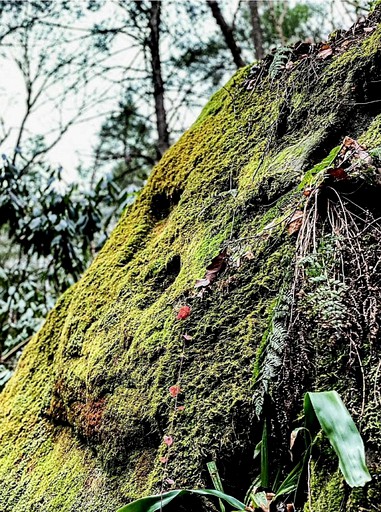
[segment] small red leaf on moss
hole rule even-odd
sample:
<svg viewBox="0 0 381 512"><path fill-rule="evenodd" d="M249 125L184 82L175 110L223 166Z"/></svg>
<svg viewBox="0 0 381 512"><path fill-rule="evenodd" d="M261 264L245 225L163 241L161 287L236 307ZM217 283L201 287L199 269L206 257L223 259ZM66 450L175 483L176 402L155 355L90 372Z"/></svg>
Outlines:
<svg viewBox="0 0 381 512"><path fill-rule="evenodd" d="M190 341L194 338L192 336L186 333L186 334L183 335L183 337L186 341Z"/></svg>
<svg viewBox="0 0 381 512"><path fill-rule="evenodd" d="M348 179L348 175L346 171L342 168L327 169L327 174L333 178L337 180L344 180Z"/></svg>
<svg viewBox="0 0 381 512"><path fill-rule="evenodd" d="M168 458L166 457L160 457L159 460L161 463L166 464L168 462Z"/></svg>
<svg viewBox="0 0 381 512"><path fill-rule="evenodd" d="M169 392L171 396L171 397L176 398L181 391L180 386L176 385L174 385L169 388Z"/></svg>
<svg viewBox="0 0 381 512"><path fill-rule="evenodd" d="M314 187L308 187L304 189L303 194L305 197L309 197L313 191L314 189Z"/></svg>
<svg viewBox="0 0 381 512"><path fill-rule="evenodd" d="M173 440L172 436L169 436L165 435L163 439L165 444L169 447L173 444Z"/></svg>
<svg viewBox="0 0 381 512"><path fill-rule="evenodd" d="M184 411L185 410L185 406L178 406L177 409L179 411Z"/></svg>
<svg viewBox="0 0 381 512"><path fill-rule="evenodd" d="M179 320L183 320L187 318L190 315L191 309L189 306L182 306L179 311L177 315L177 319Z"/></svg>

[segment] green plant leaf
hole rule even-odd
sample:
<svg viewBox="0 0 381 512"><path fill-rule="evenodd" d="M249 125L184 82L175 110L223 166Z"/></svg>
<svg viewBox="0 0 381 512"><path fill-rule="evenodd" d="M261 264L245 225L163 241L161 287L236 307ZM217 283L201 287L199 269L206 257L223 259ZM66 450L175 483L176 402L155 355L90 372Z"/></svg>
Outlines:
<svg viewBox="0 0 381 512"><path fill-rule="evenodd" d="M253 459L255 459L259 454L260 456L261 450L262 441L260 441L256 446L254 450Z"/></svg>
<svg viewBox="0 0 381 512"><path fill-rule="evenodd" d="M207 467L211 478L215 489L219 491L224 492L224 491L221 479L215 462L213 461L212 461L207 463ZM219 499L220 510L221 512L225 512L225 508L222 501L220 500Z"/></svg>
<svg viewBox="0 0 381 512"><path fill-rule="evenodd" d="M257 508L262 508L263 510L268 508L268 502L266 492L262 491L256 493L251 495L252 504Z"/></svg>
<svg viewBox="0 0 381 512"><path fill-rule="evenodd" d="M175 490L164 493L161 495L150 496L143 498L137 500L120 508L117 512L155 512L159 510L176 498L176 497L187 494L195 494L205 496L212 496L223 500L233 507L236 511L245 509L245 505L235 498L220 491L207 489L189 490L182 489L180 490Z"/></svg>
<svg viewBox="0 0 381 512"><path fill-rule="evenodd" d="M287 495L293 492L297 489L298 484L303 468L303 460L300 460L296 466L287 475L281 484L277 488L274 484L274 491L277 497L283 495Z"/></svg>
<svg viewBox="0 0 381 512"><path fill-rule="evenodd" d="M261 478L259 474L253 481L250 486L247 492L244 500L245 502L245 504L249 504L250 496L251 494L255 494L256 490L256 488L260 487L261 483Z"/></svg>
<svg viewBox="0 0 381 512"><path fill-rule="evenodd" d="M304 401L304 408L307 428L313 433L317 420L329 440L339 459L339 467L347 483L352 487L360 487L365 485L371 478L365 462L365 456L364 445L361 436L356 427L350 414L336 391L327 391L325 392L312 392L306 393Z"/></svg>
<svg viewBox="0 0 381 512"><path fill-rule="evenodd" d="M261 447L260 446L261 452L261 485L266 488L269 487L269 458L268 443L267 422L265 417L262 436Z"/></svg>
<svg viewBox="0 0 381 512"><path fill-rule="evenodd" d="M312 170L312 174L315 175L315 174L324 170L330 166L331 166L334 161L338 155L342 147L342 145L341 145L334 147L331 151L328 156L315 166Z"/></svg>

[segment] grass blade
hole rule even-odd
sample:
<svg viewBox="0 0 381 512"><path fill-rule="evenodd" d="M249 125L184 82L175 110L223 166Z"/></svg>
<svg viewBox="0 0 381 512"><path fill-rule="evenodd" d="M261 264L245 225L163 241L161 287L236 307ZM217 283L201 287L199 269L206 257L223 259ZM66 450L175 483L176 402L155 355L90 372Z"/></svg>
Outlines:
<svg viewBox="0 0 381 512"><path fill-rule="evenodd" d="M261 485L266 488L270 487L269 486L269 460L268 443L267 422L265 418L262 436L261 447L260 446L261 452Z"/></svg>
<svg viewBox="0 0 381 512"><path fill-rule="evenodd" d="M221 480L216 464L214 461L212 461L207 463L207 467L215 489L219 491L224 492L223 486ZM219 503L221 512L225 512L225 508L221 499L220 498Z"/></svg>
<svg viewBox="0 0 381 512"><path fill-rule="evenodd" d="M274 486L274 491L277 497L284 495L289 495L297 489L298 484L303 468L303 460L301 460L292 470L285 478L281 484L277 487Z"/></svg>

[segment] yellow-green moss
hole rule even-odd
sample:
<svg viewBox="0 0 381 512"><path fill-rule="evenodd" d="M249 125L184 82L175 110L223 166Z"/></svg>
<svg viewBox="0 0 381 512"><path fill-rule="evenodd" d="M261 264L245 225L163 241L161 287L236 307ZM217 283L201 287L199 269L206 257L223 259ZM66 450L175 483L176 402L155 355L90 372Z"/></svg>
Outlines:
<svg viewBox="0 0 381 512"><path fill-rule="evenodd" d="M359 139L360 144L364 144L368 149L374 149L381 146L381 113L375 117L375 118L366 131Z"/></svg>

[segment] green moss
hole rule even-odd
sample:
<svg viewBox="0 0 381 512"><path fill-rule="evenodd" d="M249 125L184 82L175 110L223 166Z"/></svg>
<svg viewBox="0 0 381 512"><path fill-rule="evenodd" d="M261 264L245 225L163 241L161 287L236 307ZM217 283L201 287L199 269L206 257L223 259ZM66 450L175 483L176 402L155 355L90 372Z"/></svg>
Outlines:
<svg viewBox="0 0 381 512"><path fill-rule="evenodd" d="M193 127L163 156L134 205L125 212L106 245L77 285L63 296L40 332L25 350L16 374L1 395L0 498L6 510L82 511L97 510L112 511L130 499L156 491L161 487L163 446L162 439L173 421L174 440L167 470L178 486L208 485L205 463L216 458L228 487L239 492L251 480L252 452L259 430L252 413L252 374L258 375L267 340L267 330L283 285L288 286L296 237L285 233L284 219L303 203L303 188L317 177L318 165L343 138L343 118L350 116L353 135L364 133L364 117L342 103L343 71L348 71L345 81L345 95L371 66L377 37L374 33L363 56L363 42L320 70L319 80L306 79L303 65L277 85L264 77L255 91L246 91L242 85L249 69L240 70L210 101ZM196 279L204 277L206 266L225 246L233 262L203 294L193 287ZM181 380L183 411L175 416L168 387L177 382L185 331L193 337L186 345ZM378 119L367 116L364 139L371 146L378 138ZM333 489L336 477L320 471L316 465L316 480ZM183 323L175 319L179 306L189 304L192 313ZM237 459L244 470L237 472ZM271 222L277 229L265 229Z"/></svg>
<svg viewBox="0 0 381 512"><path fill-rule="evenodd" d="M368 149L373 149L377 148L381 146L381 113L375 117L375 118L366 131L359 140L359 143L365 145Z"/></svg>
<svg viewBox="0 0 381 512"><path fill-rule="evenodd" d="M321 468L314 463L310 464L310 494L309 499L304 508L304 512L337 512L341 510L343 505L344 484L340 473L337 470L333 475L322 472Z"/></svg>
<svg viewBox="0 0 381 512"><path fill-rule="evenodd" d="M348 512L356 512L368 510L376 510L380 501L380 490L371 485L367 484L364 488L357 488L351 489L347 487L339 470L333 472L313 462L310 466L310 492L309 499L304 508L304 512L337 512L341 510ZM379 479L379 473L374 478Z"/></svg>

